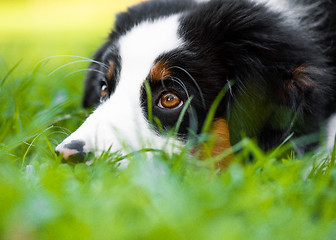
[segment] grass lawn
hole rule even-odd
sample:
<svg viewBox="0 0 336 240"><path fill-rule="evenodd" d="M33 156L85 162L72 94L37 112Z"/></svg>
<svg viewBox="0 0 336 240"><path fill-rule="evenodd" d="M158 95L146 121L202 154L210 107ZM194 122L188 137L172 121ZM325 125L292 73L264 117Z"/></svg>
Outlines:
<svg viewBox="0 0 336 240"><path fill-rule="evenodd" d="M154 153L155 162L147 162L145 154L137 153L131 156L129 168L117 169L118 154L109 154L96 159L91 167L81 163L75 166L62 163L53 150L57 144L80 125L89 112L81 108L84 72L70 73L87 67L88 62L78 62L62 68L50 75L57 67L80 59L58 55L73 55L90 57L105 38L113 21L113 14L136 1L98 0L46 1L38 0L2 1L0 3L0 210L0 239L178 239L336 239L336 167L335 152L317 151L298 157L293 154L282 154L286 146L269 153L262 153L252 140L245 139L236 147L241 150L231 165L220 174L212 167L211 160L201 162L189 156L187 151L169 157L163 152ZM254 163L247 163L249 153L255 156Z"/></svg>

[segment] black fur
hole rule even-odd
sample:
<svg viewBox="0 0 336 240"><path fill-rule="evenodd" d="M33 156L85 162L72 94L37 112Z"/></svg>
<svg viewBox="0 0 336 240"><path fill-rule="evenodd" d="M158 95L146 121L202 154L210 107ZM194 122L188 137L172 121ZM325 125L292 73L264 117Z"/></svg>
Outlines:
<svg viewBox="0 0 336 240"><path fill-rule="evenodd" d="M182 99L187 99L184 89L173 80L182 80L193 99L179 131L181 138L185 138L191 129L198 134L202 127L209 108L218 94L229 82L233 82L216 113L216 118L224 118L229 124L231 145L237 143L243 135L257 139L260 146L266 150L279 144L293 132L295 137L318 132L325 120L336 111L336 83L334 70L336 61L336 1L287 1L294 6L302 3L304 11L300 21L294 24L287 19L283 13L274 11L265 5L246 0L215 0L197 4L192 1L171 0L167 1L158 0L145 2L131 8L126 12L119 14L112 32L107 41L96 54L94 59L105 64L112 60L116 63L115 74L108 84L109 94L113 93L121 67L117 48L114 44L120 37L136 25L145 20L153 20L181 12L179 34L187 44L182 48L157 57L157 61L163 60L171 66L176 66L180 68L171 68L171 75L175 78L165 82L165 87L160 83L151 83L153 102L157 101L159 89L164 87L179 93ZM84 108L99 104L101 82L106 82L106 76L93 71L88 74L83 102ZM180 111L163 111L153 104L153 113L161 122L164 128L172 127L177 121ZM89 67L106 73L104 66L93 62ZM143 110L147 112L147 93L143 89Z"/></svg>

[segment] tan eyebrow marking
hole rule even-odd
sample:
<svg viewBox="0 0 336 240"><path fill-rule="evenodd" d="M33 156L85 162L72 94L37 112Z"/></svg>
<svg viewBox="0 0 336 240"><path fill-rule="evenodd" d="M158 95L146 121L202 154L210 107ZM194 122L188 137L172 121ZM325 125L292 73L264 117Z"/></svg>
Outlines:
<svg viewBox="0 0 336 240"><path fill-rule="evenodd" d="M167 79L170 75L170 73L169 68L167 62L163 61L158 61L158 62L154 64L150 71L149 78L150 81L159 81Z"/></svg>

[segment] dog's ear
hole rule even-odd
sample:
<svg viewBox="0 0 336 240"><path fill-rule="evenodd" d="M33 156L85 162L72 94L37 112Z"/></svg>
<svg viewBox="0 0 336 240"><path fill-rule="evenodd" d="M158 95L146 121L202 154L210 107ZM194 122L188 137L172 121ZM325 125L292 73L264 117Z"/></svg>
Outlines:
<svg viewBox="0 0 336 240"><path fill-rule="evenodd" d="M317 84L309 75L309 68L303 64L297 67L294 67L288 71L288 73L284 80L283 84L280 90L280 99L283 103L291 105L297 105L300 101L304 100L305 94L308 94L313 88L317 86Z"/></svg>
<svg viewBox="0 0 336 240"><path fill-rule="evenodd" d="M93 62L93 63L90 64L85 81L84 94L82 101L82 104L84 108L88 108L93 107L99 104L101 96L101 89L98 72L100 68L99 64Z"/></svg>
<svg viewBox="0 0 336 240"><path fill-rule="evenodd" d="M101 74L102 61L103 57L111 44L109 41L108 41L101 46L96 53L93 58L93 60L90 65L88 69L85 81L84 93L82 101L82 105L84 108L88 108L96 106L100 103L101 95Z"/></svg>
<svg viewBox="0 0 336 240"><path fill-rule="evenodd" d="M325 106L327 105L328 100L332 93L331 91L332 89L330 85L332 77L325 69L313 66L306 64L302 64L302 65L291 68L288 72L287 76L284 80L280 89L279 96L281 102L290 107L294 110L309 113L326 114Z"/></svg>

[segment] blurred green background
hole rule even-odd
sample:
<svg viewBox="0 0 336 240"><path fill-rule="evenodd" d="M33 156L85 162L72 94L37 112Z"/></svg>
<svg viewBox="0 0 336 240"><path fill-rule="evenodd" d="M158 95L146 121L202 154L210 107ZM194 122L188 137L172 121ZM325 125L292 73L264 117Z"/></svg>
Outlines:
<svg viewBox="0 0 336 240"><path fill-rule="evenodd" d="M51 0L0 0L0 76L4 76L18 61L21 61L20 65L12 74L16 77L21 76L32 70L39 61L48 57L58 55L73 55L91 57L99 46L106 38L113 24L115 13L126 9L126 7L140 1L138 0L61 0L57 1ZM51 58L41 71L48 74L56 68L63 64L79 59L59 58ZM65 69L63 77L68 73L74 70L82 68L88 65L87 63L82 65L75 65ZM55 81L55 76L49 77L43 76L38 78L44 81L43 85ZM74 89L75 93L81 87L79 83ZM60 78L56 82L61 83ZM81 77L85 74L81 72Z"/></svg>
<svg viewBox="0 0 336 240"><path fill-rule="evenodd" d="M24 143L33 136L51 126L61 127L64 131L60 134L53 128L52 145L50 149L54 147L64 138L66 134L76 129L85 118L81 105L81 101L85 71L71 74L75 71L88 68L89 62L79 62L71 64L51 74L55 70L63 65L83 59L72 57L62 57L58 55L71 55L87 57L92 57L96 50L105 40L113 25L115 14L140 0L61 0L57 1L45 0L0 0L0 116L0 151L5 146L5 154L11 153L17 161L21 160L27 149ZM18 144L22 146L21 151L17 149ZM49 155L54 154L51 150Z"/></svg>
<svg viewBox="0 0 336 240"><path fill-rule="evenodd" d="M53 1L49 0L0 0L0 55L5 59L7 64L11 65L15 64L18 59L24 59L23 66L30 67L45 57L62 54L81 55L92 54L99 43L103 41L110 29L116 12L126 9L126 7L140 0L66 0Z"/></svg>

